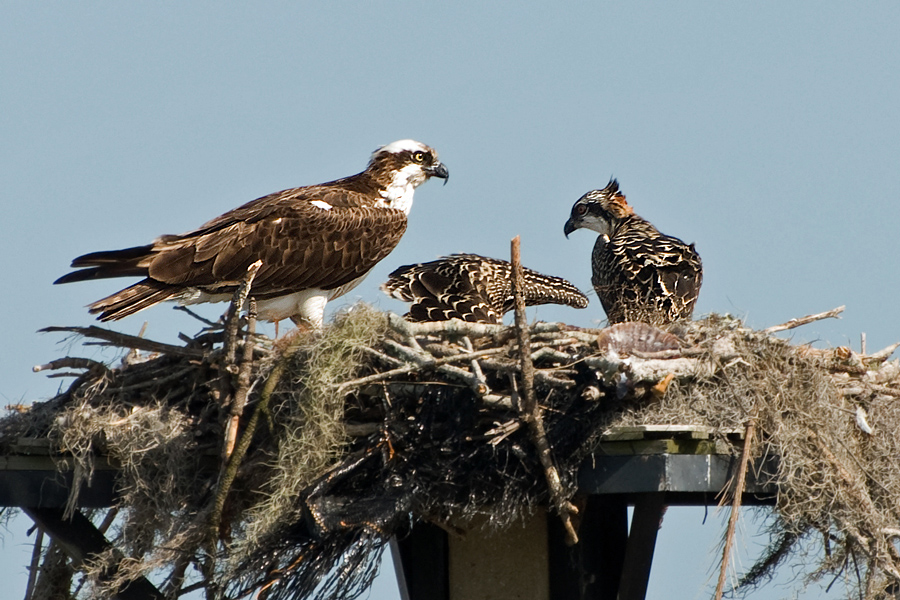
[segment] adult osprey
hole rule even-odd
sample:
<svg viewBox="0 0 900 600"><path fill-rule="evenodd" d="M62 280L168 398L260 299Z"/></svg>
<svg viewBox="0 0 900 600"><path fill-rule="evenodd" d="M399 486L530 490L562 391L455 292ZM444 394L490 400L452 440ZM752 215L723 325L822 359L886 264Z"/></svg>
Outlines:
<svg viewBox="0 0 900 600"><path fill-rule="evenodd" d="M55 284L103 278L138 276L145 279L89 306L89 311L103 321L119 319L166 300L176 300L184 304L229 300L252 263L261 259L262 265L253 282L251 294L257 300L259 318L274 321L290 318L298 325L303 321L320 328L326 303L350 291L361 282L371 269L394 249L404 232L415 189L431 177L448 179L448 171L432 148L414 140L400 140L379 148L372 155L366 169L358 174L323 184L289 189L259 198L230 211L185 234L161 236L150 244L121 250L90 253L75 259L71 266L77 270L57 279Z"/></svg>
<svg viewBox="0 0 900 600"><path fill-rule="evenodd" d="M592 229L600 234L595 244L592 255L592 283L602 303L610 324L628 321L641 321L656 325L660 325L691 317L702 282L702 264L693 244L687 245L679 239L662 234L650 223L634 213L619 190L618 182L613 178L604 189L591 191L582 196L574 205L564 228L566 236L579 228Z"/></svg>
<svg viewBox="0 0 900 600"><path fill-rule="evenodd" d="M472 254L454 254L431 262L402 266L390 274L388 281L381 285L383 291L392 297L412 303L407 318L413 321L441 321L457 318L468 322L501 323L503 315L514 308L512 289L512 267L509 262ZM526 305L556 303L581 308L587 307L588 300L574 285L562 278L546 275L524 268L524 289Z"/></svg>

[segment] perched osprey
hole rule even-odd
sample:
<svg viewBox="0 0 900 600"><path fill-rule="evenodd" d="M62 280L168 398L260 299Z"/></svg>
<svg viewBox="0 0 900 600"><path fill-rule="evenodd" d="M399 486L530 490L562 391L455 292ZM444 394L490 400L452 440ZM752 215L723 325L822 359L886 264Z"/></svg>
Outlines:
<svg viewBox="0 0 900 600"><path fill-rule="evenodd" d="M468 322L501 323L503 315L514 308L512 289L512 265L508 262L472 254L454 254L431 262L402 266L390 274L388 281L381 286L383 291L392 297L412 303L407 318L413 321L441 321L457 318ZM562 278L544 275L529 269L524 269L525 305L556 303L581 308L587 307L588 300L574 285Z"/></svg>
<svg viewBox="0 0 900 600"><path fill-rule="evenodd" d="M613 178L604 189L591 191L582 196L574 205L564 228L566 236L579 228L592 229L600 234L595 244L592 255L592 283L602 303L610 324L628 321L641 321L656 325L660 325L691 317L702 282L702 262L693 245L687 245L679 239L662 234L650 223L634 213L619 190L618 182Z"/></svg>
<svg viewBox="0 0 900 600"><path fill-rule="evenodd" d="M432 148L414 140L400 140L379 148L372 155L366 169L359 174L323 184L289 189L259 198L230 211L185 234L161 236L148 245L113 251L89 253L74 260L71 267L78 269L59 278L55 284L114 277L143 277L142 281L89 305L89 311L103 321L119 319L166 300L176 300L184 304L229 300L252 263L261 259L262 265L253 282L251 294L257 300L259 318L274 322L290 317L298 326L303 320L316 328L322 325L325 304L351 290L361 282L370 270L395 248L406 228L415 188L431 177L448 179L448 171Z"/></svg>

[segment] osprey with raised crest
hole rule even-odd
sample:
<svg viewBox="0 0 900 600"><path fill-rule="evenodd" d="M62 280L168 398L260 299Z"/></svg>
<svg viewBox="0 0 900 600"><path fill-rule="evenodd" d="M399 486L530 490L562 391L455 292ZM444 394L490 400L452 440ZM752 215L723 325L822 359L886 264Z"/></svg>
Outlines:
<svg viewBox="0 0 900 600"><path fill-rule="evenodd" d="M74 260L71 267L78 269L58 279L55 284L114 277L143 277L142 281L88 306L103 321L119 319L169 299L186 304L229 300L252 263L261 260L262 264L253 282L251 294L257 300L259 318L271 321L286 319L321 327L326 303L352 290L380 260L392 251L404 233L415 189L431 177L448 179L448 172L432 148L412 140L399 140L375 150L364 172L323 184L289 189L259 198L230 211L183 235L165 235L147 245L113 251L89 253Z"/></svg>
<svg viewBox="0 0 900 600"><path fill-rule="evenodd" d="M574 205L564 228L566 236L579 228L592 229L599 234L592 253L592 283L603 306L610 324L632 321L641 321L655 325L662 325L679 320L691 318L702 282L702 264L693 244L687 245L679 239L661 233L650 223L636 214L620 192L617 180L612 179L604 189L591 191L583 195Z"/></svg>
<svg viewBox="0 0 900 600"><path fill-rule="evenodd" d="M514 308L512 289L512 266L509 262L473 254L455 254L429 262L403 266L391 273L387 282L382 285L382 290L389 295L412 304L406 317L413 321L443 321L455 318L470 322L501 323L503 315ZM589 301L576 287L563 278L545 275L529 269L524 269L524 292L526 305L563 304L578 308L585 308Z"/></svg>

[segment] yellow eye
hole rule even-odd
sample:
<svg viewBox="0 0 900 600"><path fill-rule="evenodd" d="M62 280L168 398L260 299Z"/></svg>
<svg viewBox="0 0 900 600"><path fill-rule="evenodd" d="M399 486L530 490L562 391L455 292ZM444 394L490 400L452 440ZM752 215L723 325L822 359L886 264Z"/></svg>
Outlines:
<svg viewBox="0 0 900 600"><path fill-rule="evenodd" d="M413 158L415 162L419 162L420 163L424 161L425 156L424 152L420 151L418 151L413 154Z"/></svg>

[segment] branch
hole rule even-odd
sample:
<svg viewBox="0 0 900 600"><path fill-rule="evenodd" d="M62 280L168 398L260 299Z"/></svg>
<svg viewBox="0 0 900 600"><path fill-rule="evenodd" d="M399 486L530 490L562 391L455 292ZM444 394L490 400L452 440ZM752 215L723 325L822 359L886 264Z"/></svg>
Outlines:
<svg viewBox="0 0 900 600"><path fill-rule="evenodd" d="M101 374L110 375L110 370L105 364L91 359L74 357L67 357L58 359L42 365L36 365L31 370L36 373L47 370L56 370L64 368L69 368L93 370Z"/></svg>
<svg viewBox="0 0 900 600"><path fill-rule="evenodd" d="M428 368L436 368L449 363L467 361L482 357L504 352L506 348L493 348L448 356L436 359L429 356L419 356L415 351L390 340L385 340L386 344L390 342L397 349L403 348L404 355L409 359L414 361L403 366L383 372L377 373L337 385L339 394L348 389L393 378L397 376Z"/></svg>
<svg viewBox="0 0 900 600"><path fill-rule="evenodd" d="M756 426L755 419L751 418L747 423L744 442L742 450L736 485L733 494L732 507L726 534L720 571L714 599L721 600L726 577L730 553L734 538L736 526L745 485L751 447Z"/></svg>
<svg viewBox="0 0 900 600"><path fill-rule="evenodd" d="M782 324L770 327L763 330L763 332L769 334L792 329L812 322L829 318L838 318L838 315L845 310L845 306L841 306L828 311L799 318L792 319Z"/></svg>
<svg viewBox="0 0 900 600"><path fill-rule="evenodd" d="M208 521L207 540L210 560L214 560L216 542L219 536L221 521L226 499L238 471L240 465L249 448L262 414L268 410L268 406L275 389L293 357L305 341L307 337L299 333L293 339L271 371L264 385L255 408L234 450L230 456L219 481L217 487ZM207 566L206 571L210 574L214 571Z"/></svg>
<svg viewBox="0 0 900 600"><path fill-rule="evenodd" d="M863 356L863 360L867 362L875 361L876 362L883 362L889 358L898 347L900 347L900 342L898 342L867 356Z"/></svg>
<svg viewBox="0 0 900 600"><path fill-rule="evenodd" d="M239 316L243 310L254 279L257 273L263 264L261 260L258 260L249 266L240 286L235 292L225 316L225 361L226 365L231 365L235 359L237 334L240 322Z"/></svg>
<svg viewBox="0 0 900 600"><path fill-rule="evenodd" d="M512 287L515 304L515 325L521 368L521 387L519 407L520 415L529 427L540 461L545 473L552 503L559 514L566 532L566 543L571 546L578 542L578 536L571 518L579 513L577 508L567 499L557 470L552 459L551 449L543 423L541 409L534 397L534 368L531 358L531 348L525 310L524 274L520 258L520 239L517 235L511 242Z"/></svg>
<svg viewBox="0 0 900 600"><path fill-rule="evenodd" d="M205 350L156 342L138 337L95 326L81 327L64 327L52 326L38 330L42 333L64 332L73 333L86 337L103 340L110 345L123 348L143 350L158 353L191 358L202 358L206 354Z"/></svg>
<svg viewBox="0 0 900 600"><path fill-rule="evenodd" d="M237 378L237 388L231 405L230 418L226 432L225 441L223 447L223 456L226 460L232 454L237 437L239 421L244 409L250 389L250 377L253 363L254 337L256 327L257 309L256 300L250 297L248 315L248 333L244 342L243 355Z"/></svg>
<svg viewBox="0 0 900 600"><path fill-rule="evenodd" d="M498 336L509 333L511 328L501 324L473 323L455 319L433 322L411 322L394 313L388 313L388 323L391 329L407 337L425 336L432 334L443 334L475 337ZM570 326L558 323L537 322L531 328L532 333L549 333L564 332L569 335L591 343L597 336L579 329L569 329Z"/></svg>

